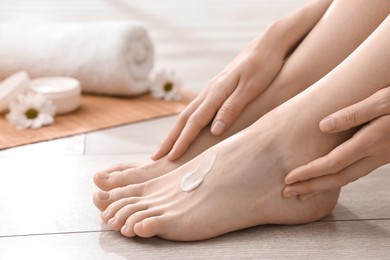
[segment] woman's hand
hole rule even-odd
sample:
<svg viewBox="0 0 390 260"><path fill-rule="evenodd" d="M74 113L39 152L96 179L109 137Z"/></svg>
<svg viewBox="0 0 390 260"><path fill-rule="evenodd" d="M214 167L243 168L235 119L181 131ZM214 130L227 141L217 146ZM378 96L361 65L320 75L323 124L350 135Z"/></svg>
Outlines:
<svg viewBox="0 0 390 260"><path fill-rule="evenodd" d="M224 68L225 69L209 82L206 87L196 99L191 102L179 116L158 150L152 157L155 160L160 158L169 152L168 159L174 160L181 156L202 130L212 121L211 128L212 134L218 136L228 129L246 106L259 95L263 92L278 73L282 66L285 53L274 51L272 46L265 41L264 37L260 37L241 51L237 57Z"/></svg>
<svg viewBox="0 0 390 260"><path fill-rule="evenodd" d="M211 127L212 134L217 136L223 134L232 124L246 106L265 90L281 69L285 58L294 51L294 50L320 19L333 0L319 0L317 1L310 1L305 5L273 23L267 30L244 49L224 70L208 83L204 91L181 113L166 137L152 158L156 160L168 154L168 160L174 160L180 157L188 148L198 135L200 131L212 122Z"/></svg>
<svg viewBox="0 0 390 260"><path fill-rule="evenodd" d="M283 197L288 198L294 196L298 196L300 200L305 200L317 195L322 192L344 186L366 175L375 169L385 164L390 162L390 86L379 91L362 101L339 111L327 117L320 122L320 129L326 133L334 133L353 128L353 127L365 124L353 137L337 147L327 155L295 169L288 174L285 179L286 186L283 192Z"/></svg>

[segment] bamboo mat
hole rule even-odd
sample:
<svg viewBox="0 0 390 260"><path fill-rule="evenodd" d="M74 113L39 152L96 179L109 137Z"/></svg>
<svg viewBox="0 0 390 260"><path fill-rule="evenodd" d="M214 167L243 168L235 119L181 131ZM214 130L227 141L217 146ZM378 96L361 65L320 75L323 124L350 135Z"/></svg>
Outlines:
<svg viewBox="0 0 390 260"><path fill-rule="evenodd" d="M135 122L179 113L190 101L195 95L187 91L183 93L183 98L179 101L172 101L156 100L147 95L135 98L120 98L103 96L85 95L82 96L80 109L73 113L55 117L55 124L47 126L34 130L32 129L18 130L5 119L4 114L0 118L0 150L13 147L75 135L112 127Z"/></svg>

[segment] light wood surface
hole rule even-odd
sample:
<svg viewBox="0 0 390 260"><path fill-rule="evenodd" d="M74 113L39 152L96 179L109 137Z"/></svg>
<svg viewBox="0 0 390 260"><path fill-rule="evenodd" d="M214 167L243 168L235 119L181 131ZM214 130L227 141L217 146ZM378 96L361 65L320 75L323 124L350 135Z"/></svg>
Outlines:
<svg viewBox="0 0 390 260"><path fill-rule="evenodd" d="M0 259L205 259L390 259L390 165L383 166L368 176L344 188L337 207L330 216L317 223L295 226L262 226L231 233L214 239L192 243L177 243L156 239L129 239L107 229L99 217L99 211L94 208L90 197L95 188L92 182L92 173L117 163L146 160L169 128L175 117L171 116L91 133L0 151ZM152 0L0 0L0 21L39 21L117 19L131 19L142 20L148 25L157 48L156 68L174 68L190 89L199 92L203 85L223 67L250 39L254 37L273 20L305 2L305 0L274 1L266 0L186 0L182 1L174 0L161 1Z"/></svg>
<svg viewBox="0 0 390 260"><path fill-rule="evenodd" d="M2 114L0 117L0 129L2 129L2 135L0 135L0 150L38 142L50 140L100 130L151 119L176 114L183 110L196 95L188 91L183 90L182 98L177 101L156 100L147 94L133 98L123 98L95 95L82 95L79 108L74 112L64 115L59 115L55 117L55 123L48 126L37 129L26 129L22 131L17 130L13 124L12 126Z"/></svg>

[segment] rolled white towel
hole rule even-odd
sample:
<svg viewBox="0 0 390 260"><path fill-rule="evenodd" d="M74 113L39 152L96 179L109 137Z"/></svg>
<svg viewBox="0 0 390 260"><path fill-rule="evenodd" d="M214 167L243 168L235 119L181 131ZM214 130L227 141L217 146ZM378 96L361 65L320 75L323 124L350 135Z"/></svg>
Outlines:
<svg viewBox="0 0 390 260"><path fill-rule="evenodd" d="M126 21L101 21L97 22L69 23L32 24L10 23L0 24L0 78L4 78L20 70L24 70L33 78L45 76L68 76L76 78L80 81L83 91L89 93L128 96L144 93L149 87L150 83L148 76L153 66L154 56L154 50L153 45L145 27L140 24Z"/></svg>

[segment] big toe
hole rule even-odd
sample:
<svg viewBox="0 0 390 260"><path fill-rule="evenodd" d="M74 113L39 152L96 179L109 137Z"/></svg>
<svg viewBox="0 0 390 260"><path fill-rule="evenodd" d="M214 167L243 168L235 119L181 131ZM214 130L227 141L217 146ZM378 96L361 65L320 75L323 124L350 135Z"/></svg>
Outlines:
<svg viewBox="0 0 390 260"><path fill-rule="evenodd" d="M100 189L105 190L109 190L115 188L111 183L111 175L115 173L119 173L126 170L138 167L138 164L132 164L128 163L130 164L120 164L96 173L93 178L95 183Z"/></svg>
<svg viewBox="0 0 390 260"><path fill-rule="evenodd" d="M98 191L94 193L93 197L93 201L95 205L98 209L102 211L106 209L109 204L108 201L110 197L110 195L108 192L104 191Z"/></svg>
<svg viewBox="0 0 390 260"><path fill-rule="evenodd" d="M148 209L136 212L127 219L125 225L122 227L121 232L124 236L131 237L135 237L133 236L137 235L135 231L135 225L138 223L142 222L146 219L153 218L161 215L161 208L157 208L153 209Z"/></svg>
<svg viewBox="0 0 390 260"><path fill-rule="evenodd" d="M94 180L95 184L101 189L106 191L125 186L133 184L141 183L152 179L158 177L166 172L155 162L147 163L132 164L131 167L125 169L121 168L113 168L111 172L107 171L100 172L94 175Z"/></svg>
<svg viewBox="0 0 390 260"><path fill-rule="evenodd" d="M126 170L110 172L101 172L94 175L94 183L101 189L105 191L107 191L111 190L115 188L122 187L133 183L128 179L129 171L133 170L131 169L126 169Z"/></svg>

